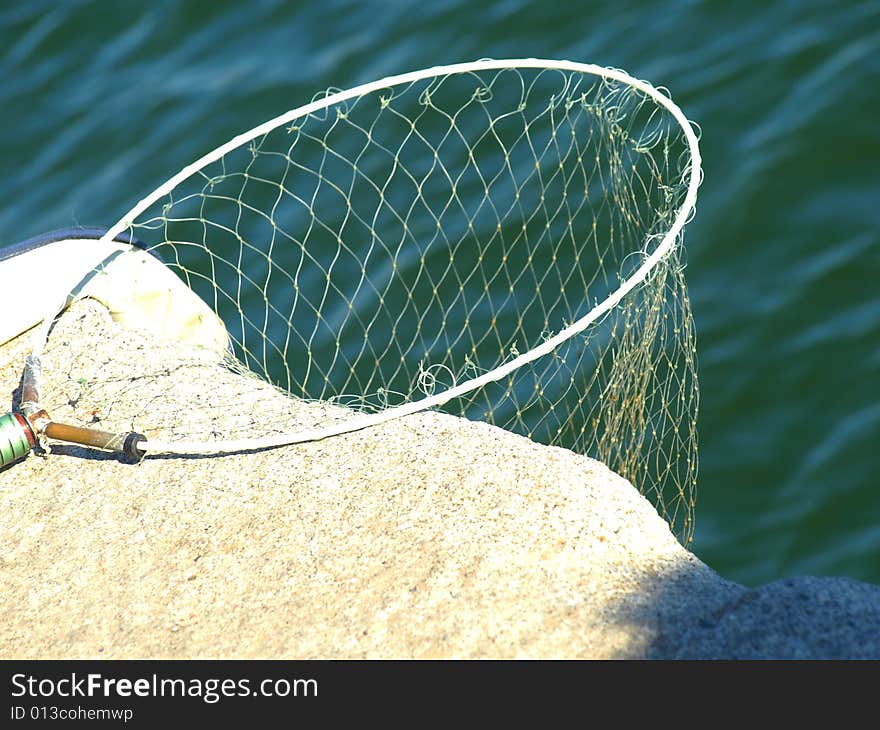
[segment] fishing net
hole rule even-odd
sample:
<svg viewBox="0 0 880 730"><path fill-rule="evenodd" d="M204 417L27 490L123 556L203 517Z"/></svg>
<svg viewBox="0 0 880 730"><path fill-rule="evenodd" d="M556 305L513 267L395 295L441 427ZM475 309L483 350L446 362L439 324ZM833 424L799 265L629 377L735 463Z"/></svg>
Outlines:
<svg viewBox="0 0 880 730"><path fill-rule="evenodd" d="M683 273L682 229L692 212L700 171L693 130L666 95L619 72L584 65L546 62L483 62L405 75L344 92L327 92L308 106L260 126L180 172L110 231L134 236L153 252L220 318L228 335L217 348L216 367L258 378L262 388L286 393L292 406L265 417L260 396L226 403L225 412L171 404L161 394L176 373L166 366L140 374L81 364L78 396L101 405L103 422L114 419L147 435L147 451L206 452L266 446L340 433L427 407L491 423L541 442L571 449L602 460L648 495L684 543L692 537L697 460L696 443L697 388L694 331ZM140 392L137 409L113 407L115 399ZM193 347L193 360L204 360L203 344ZM69 382L55 400L71 399Z"/></svg>

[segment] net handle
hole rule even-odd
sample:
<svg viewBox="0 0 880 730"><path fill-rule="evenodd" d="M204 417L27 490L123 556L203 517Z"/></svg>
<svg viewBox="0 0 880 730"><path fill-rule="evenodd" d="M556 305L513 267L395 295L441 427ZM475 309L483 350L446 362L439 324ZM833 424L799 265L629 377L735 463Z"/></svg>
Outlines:
<svg viewBox="0 0 880 730"><path fill-rule="evenodd" d="M515 370L549 353L564 341L581 332L621 301L624 296L645 280L650 272L674 247L683 228L693 215L702 174L701 160L697 135L684 113L671 99L649 83L635 78L621 70L570 61L533 59L491 59L434 67L381 79L330 95L284 113L237 136L185 167L137 204L106 232L101 241L109 241L132 225L137 216L183 181L236 148L283 125L343 101L380 90L429 78L476 71L527 68L579 72L623 83L646 94L669 112L678 123L687 141L690 155L689 179L687 193L672 225L655 249L617 289L582 317L533 349L483 374L437 394L371 414L366 414L331 426L288 434L211 442L187 442L141 441L136 446L144 451L185 454L198 454L249 451L317 440L370 427L427 409L438 407L453 399L503 378ZM50 302L34 342L34 354L39 354L45 345L53 321L63 308L67 293L60 302Z"/></svg>

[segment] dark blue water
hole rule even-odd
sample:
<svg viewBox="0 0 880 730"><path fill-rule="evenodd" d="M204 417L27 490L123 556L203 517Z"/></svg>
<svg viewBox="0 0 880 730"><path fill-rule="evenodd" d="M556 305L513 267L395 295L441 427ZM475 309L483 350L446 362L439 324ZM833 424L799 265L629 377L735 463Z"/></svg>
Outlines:
<svg viewBox="0 0 880 730"><path fill-rule="evenodd" d="M668 2L646 3L406 2L358 3L318 2L33 2L0 4L0 160L0 246L48 229L75 224L110 225L143 196L184 165L234 135L305 101L330 86L341 88L417 68L485 57L548 56L619 67L670 89L675 100L701 128L705 175L696 218L687 229L688 276L698 335L701 388L700 439L701 468L694 550L726 577L752 584L801 573L840 575L880 582L880 72L880 2Z"/></svg>

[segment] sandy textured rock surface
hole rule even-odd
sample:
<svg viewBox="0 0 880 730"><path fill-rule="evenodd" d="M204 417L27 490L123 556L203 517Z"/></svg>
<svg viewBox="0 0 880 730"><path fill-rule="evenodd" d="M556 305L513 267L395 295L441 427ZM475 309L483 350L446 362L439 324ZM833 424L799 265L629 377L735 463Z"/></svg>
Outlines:
<svg viewBox="0 0 880 730"><path fill-rule="evenodd" d="M59 447L47 459L33 456L0 472L0 658L111 657L241 658L374 657L660 657L714 652L707 627L749 595L745 589L722 579L679 545L655 510L630 484L592 459L537 444L491 426L425 412L375 428L314 443L255 453L207 458L149 458L136 466L76 447ZM211 385L192 407L206 423L224 410L243 412L223 399L254 387L261 412L300 413L276 392L187 356L186 368L174 368L172 348L120 333L97 305L82 305L61 320L48 355L59 380L52 385L54 408L73 420L128 418L122 395L110 407L74 391L89 360L111 369L125 363L119 392L138 401L138 372L154 371L157 355L168 374L145 388L162 412L162 398L186 398L186 381ZM0 381L11 404L27 342L22 338L0 349Z"/></svg>
<svg viewBox="0 0 880 730"><path fill-rule="evenodd" d="M880 587L844 578L821 578L805 576L782 580L748 591L736 600L697 622L681 640L675 657L690 659L718 658L723 659L880 659Z"/></svg>

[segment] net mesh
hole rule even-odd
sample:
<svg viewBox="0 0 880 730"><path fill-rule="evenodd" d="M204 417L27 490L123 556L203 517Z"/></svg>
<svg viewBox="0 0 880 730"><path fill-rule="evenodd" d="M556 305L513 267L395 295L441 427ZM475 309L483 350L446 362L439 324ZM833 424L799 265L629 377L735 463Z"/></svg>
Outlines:
<svg viewBox="0 0 880 730"><path fill-rule="evenodd" d="M231 351L223 366L254 375L297 400L320 405L275 415L269 424L256 416L259 401L231 404L241 417L222 420L177 408L159 409L161 386L138 413L125 413L126 426L150 435L178 435L210 441L272 433L290 433L423 399L498 368L553 337L611 295L655 251L683 205L692 164L683 130L671 114L643 91L621 81L562 69L503 68L456 72L376 89L352 98L327 103L242 144L187 177L128 224L128 231L159 253L167 265L220 316L229 334ZM696 440L697 389L694 332L683 274L682 247L676 244L615 307L547 354L440 406L448 413L489 422L543 442L599 458L647 494L684 543L692 538L697 461ZM123 376L102 376L98 369L83 387L111 413L114 393L144 386ZM157 371L146 378L156 383L174 373Z"/></svg>

